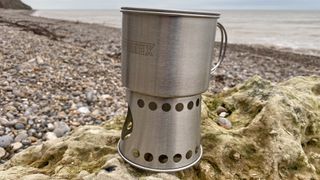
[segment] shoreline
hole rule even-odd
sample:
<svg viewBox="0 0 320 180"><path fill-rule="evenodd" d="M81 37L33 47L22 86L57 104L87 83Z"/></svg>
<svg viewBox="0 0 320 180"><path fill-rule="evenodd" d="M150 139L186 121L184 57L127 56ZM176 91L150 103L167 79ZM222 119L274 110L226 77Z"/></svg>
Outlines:
<svg viewBox="0 0 320 180"><path fill-rule="evenodd" d="M97 24L92 24L30 16L30 11L0 10L0 17L0 128L0 137L6 140L6 144L0 143L0 150L5 148L6 152L0 159L0 163L5 161L21 150L35 144L48 140L64 136L78 126L87 125L97 125L107 121L112 117L125 114L126 110L125 91L121 83L121 62L120 29L112 28ZM211 79L209 91L215 93L235 86L253 76L258 75L273 82L279 82L297 76L320 75L320 57L287 52L261 46L229 44L226 59Z"/></svg>
<svg viewBox="0 0 320 180"><path fill-rule="evenodd" d="M98 10L97 12L88 10L36 10L31 16L39 17L50 18L58 20L65 20L75 22L95 24L99 24L107 27L111 27L121 29L121 14L118 10L112 9L114 10ZM231 44L245 45L252 46L263 46L267 48L271 48L287 52L294 52L292 53L311 55L320 57L320 50L317 46L313 47L306 45L301 46L301 43L295 42L291 42L292 44L283 45L289 42L291 38L288 37L289 41L275 41L271 43L269 42L274 41L269 37L269 41L263 40L265 38L252 36L251 35L252 41L241 40L234 36L242 36L242 34L236 33L236 34L231 32L236 31L234 22L227 19L222 18L221 22L226 25L228 31L230 30L230 36ZM226 15L230 20L230 11ZM260 38L260 41L255 40L256 38ZM305 40L301 39L302 43ZM268 31L263 33L269 33ZM312 41L308 44L313 43ZM231 28L229 30L228 26ZM295 25L299 26L298 24ZM255 35L259 36L258 34ZM90 14L93 13L93 15ZM244 31L244 29L241 30Z"/></svg>

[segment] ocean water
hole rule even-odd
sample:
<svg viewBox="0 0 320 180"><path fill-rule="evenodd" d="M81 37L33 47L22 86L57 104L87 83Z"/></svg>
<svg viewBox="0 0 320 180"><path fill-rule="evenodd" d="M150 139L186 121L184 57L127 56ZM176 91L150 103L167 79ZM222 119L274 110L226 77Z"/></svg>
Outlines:
<svg viewBox="0 0 320 180"><path fill-rule="evenodd" d="M220 10L214 12L221 12L221 17L219 20L225 27L228 33L229 42L240 44L254 44L277 47L283 49L288 49L297 52L310 54L320 56L320 11L283 11L261 10ZM108 26L119 28L121 28L121 13L117 10L39 10L34 13L33 16L38 16L51 18L102 24Z"/></svg>

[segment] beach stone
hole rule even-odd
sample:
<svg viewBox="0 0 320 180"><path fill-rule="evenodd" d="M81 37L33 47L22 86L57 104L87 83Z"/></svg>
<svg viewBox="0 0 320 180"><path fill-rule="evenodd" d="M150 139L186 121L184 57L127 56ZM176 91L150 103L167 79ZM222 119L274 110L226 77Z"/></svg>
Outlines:
<svg viewBox="0 0 320 180"><path fill-rule="evenodd" d="M12 144L11 144L13 152L14 151L16 151L22 148L23 146L24 145L20 142L16 142Z"/></svg>
<svg viewBox="0 0 320 180"><path fill-rule="evenodd" d="M15 142L21 142L23 140L28 138L28 135L26 131L23 131L19 133L15 138Z"/></svg>
<svg viewBox="0 0 320 180"><path fill-rule="evenodd" d="M41 65L44 64L44 61L42 57L38 56L37 55L36 60L37 64Z"/></svg>
<svg viewBox="0 0 320 180"><path fill-rule="evenodd" d="M70 131L70 127L64 122L62 121L58 121L60 122L55 122L54 124L55 128L53 132L54 132L54 134L58 137L60 137L65 136L63 135Z"/></svg>
<svg viewBox="0 0 320 180"><path fill-rule="evenodd" d="M29 140L28 138L26 139L21 140L21 143L25 146L30 146L31 144L31 140Z"/></svg>
<svg viewBox="0 0 320 180"><path fill-rule="evenodd" d="M9 120L5 118L1 118L0 120L0 124L6 127L10 127L15 125L17 121L18 120Z"/></svg>
<svg viewBox="0 0 320 180"><path fill-rule="evenodd" d="M52 123L48 123L47 126L47 127L49 131L53 131L55 127Z"/></svg>
<svg viewBox="0 0 320 180"><path fill-rule="evenodd" d="M183 179L269 179L291 179L296 176L302 179L318 179L318 173L320 169L319 157L320 147L317 139L320 135L320 118L320 97L311 90L314 85L320 83L320 77L314 76L310 77L298 77L281 83L275 84L255 76L244 83L217 95L207 93L203 95L202 112L207 116L202 116L201 127L202 134L201 138L204 154L200 162L190 169L174 173L151 173L139 170L125 163L118 154L116 149L120 136L125 117L120 115L108 121L101 126L82 126L74 130L70 135L30 147L13 156L10 160L0 166L0 179L18 179L27 175L43 173L53 179ZM217 108L221 104L230 110L229 121L234 122L233 128L228 130L220 127L214 120L219 116L215 113ZM278 132L277 136L269 134L271 130Z"/></svg>
<svg viewBox="0 0 320 180"><path fill-rule="evenodd" d="M21 129L25 129L25 125L22 123L19 122L14 125L15 129L20 130Z"/></svg>
<svg viewBox="0 0 320 180"><path fill-rule="evenodd" d="M224 112L223 112L219 114L219 117L225 118L224 117L228 116L228 113Z"/></svg>
<svg viewBox="0 0 320 180"><path fill-rule="evenodd" d="M227 129L231 129L232 128L232 124L227 118L219 117L217 121L217 124Z"/></svg>
<svg viewBox="0 0 320 180"><path fill-rule="evenodd" d="M34 120L31 119L27 121L27 124L32 126L33 124L34 126Z"/></svg>
<svg viewBox="0 0 320 180"><path fill-rule="evenodd" d="M49 140L47 141L52 140L58 139L57 138L57 137L55 133L51 132L47 132L45 135L45 140Z"/></svg>
<svg viewBox="0 0 320 180"><path fill-rule="evenodd" d="M79 109L78 107L78 112L82 114L86 114L90 113L90 111L88 107L80 107Z"/></svg>
<svg viewBox="0 0 320 180"><path fill-rule="evenodd" d="M0 117L0 125L4 126L8 126L11 124L9 122L6 118Z"/></svg>
<svg viewBox="0 0 320 180"><path fill-rule="evenodd" d="M35 135L37 132L35 129L32 128L28 130L28 135L31 136Z"/></svg>
<svg viewBox="0 0 320 180"><path fill-rule="evenodd" d="M5 136L0 136L0 147L5 148L9 146L10 146L10 145L14 140L12 136L8 135L3 135Z"/></svg>
<svg viewBox="0 0 320 180"><path fill-rule="evenodd" d="M86 92L86 101L89 103L95 102L97 99L96 95L95 97L95 92L91 90L91 91Z"/></svg>
<svg viewBox="0 0 320 180"><path fill-rule="evenodd" d="M219 106L216 111L217 115L220 115L222 113L226 113L227 111L227 109L221 106Z"/></svg>

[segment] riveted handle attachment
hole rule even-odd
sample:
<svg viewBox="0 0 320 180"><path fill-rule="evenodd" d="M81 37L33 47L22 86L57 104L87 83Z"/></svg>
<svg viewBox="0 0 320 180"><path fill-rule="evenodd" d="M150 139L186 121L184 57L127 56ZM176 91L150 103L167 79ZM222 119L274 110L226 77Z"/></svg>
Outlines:
<svg viewBox="0 0 320 180"><path fill-rule="evenodd" d="M227 44L228 40L227 33L223 25L219 23L217 23L217 26L220 30L221 34L221 38L219 54L219 59L217 64L211 69L210 74L212 75L220 65L223 61L225 57L225 55L227 48Z"/></svg>

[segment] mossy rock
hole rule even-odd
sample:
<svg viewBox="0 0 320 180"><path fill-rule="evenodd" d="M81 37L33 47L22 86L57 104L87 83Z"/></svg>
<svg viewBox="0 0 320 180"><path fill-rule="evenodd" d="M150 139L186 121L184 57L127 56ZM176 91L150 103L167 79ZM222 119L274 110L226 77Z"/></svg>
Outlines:
<svg viewBox="0 0 320 180"><path fill-rule="evenodd" d="M202 113L202 143L204 150L204 154L200 163L192 168L176 173L158 173L148 172L131 167L120 158L116 150L116 146L119 139L124 117L117 117L101 126L83 126L75 130L70 136L46 142L40 145L31 147L15 155L11 160L0 166L0 179L130 179L319 179L320 172L320 77L313 76L309 77L297 77L281 83L275 84L257 77L253 77L246 82L234 88L216 95L207 93L203 94ZM233 128L228 130L216 124L217 115L215 110L220 106L226 108L229 114L228 118L233 124Z"/></svg>

